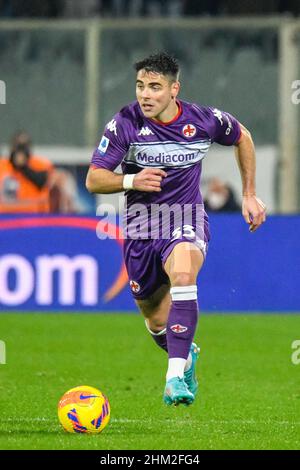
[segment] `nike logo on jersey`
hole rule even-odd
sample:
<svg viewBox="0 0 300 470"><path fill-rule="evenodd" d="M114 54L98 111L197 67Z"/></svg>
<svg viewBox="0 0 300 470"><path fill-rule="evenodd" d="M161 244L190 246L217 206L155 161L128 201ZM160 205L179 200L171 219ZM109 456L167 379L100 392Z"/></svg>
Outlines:
<svg viewBox="0 0 300 470"><path fill-rule="evenodd" d="M145 136L154 135L154 133L147 127L142 127L141 131L139 132L138 136Z"/></svg>

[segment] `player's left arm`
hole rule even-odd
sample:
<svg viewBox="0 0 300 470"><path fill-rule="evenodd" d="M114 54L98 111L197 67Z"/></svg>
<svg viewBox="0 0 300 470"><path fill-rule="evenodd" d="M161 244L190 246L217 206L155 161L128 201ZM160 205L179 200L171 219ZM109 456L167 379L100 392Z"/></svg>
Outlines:
<svg viewBox="0 0 300 470"><path fill-rule="evenodd" d="M256 169L255 147L250 133L243 125L239 123L241 131L240 137L238 141L235 145L235 153L241 176L243 192L242 209L242 213L246 222L251 226L249 228L251 232L256 231L266 219L266 206L256 195L255 179Z"/></svg>

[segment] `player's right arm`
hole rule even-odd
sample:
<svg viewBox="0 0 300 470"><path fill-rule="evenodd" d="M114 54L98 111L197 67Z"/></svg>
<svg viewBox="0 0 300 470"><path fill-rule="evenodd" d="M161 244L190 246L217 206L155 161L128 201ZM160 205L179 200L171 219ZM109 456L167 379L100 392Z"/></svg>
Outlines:
<svg viewBox="0 0 300 470"><path fill-rule="evenodd" d="M87 175L86 184L88 191L92 193L107 194L121 192L127 190L134 190L148 192L161 192L160 188L162 179L167 176L167 173L160 169L150 168L145 169L136 174L128 175L119 174L114 171L121 162L128 151L129 145L129 140L122 126L122 119L120 115L116 115L114 119L107 124L104 134L97 149L94 152L90 168Z"/></svg>
<svg viewBox="0 0 300 470"><path fill-rule="evenodd" d="M129 189L146 192L161 192L161 180L168 175L163 170L148 168L150 169L145 169L134 175L130 175L132 182L128 185L124 184L125 179L127 175L118 174L109 170L91 167L87 175L86 186L90 193L107 194L121 192Z"/></svg>
<svg viewBox="0 0 300 470"><path fill-rule="evenodd" d="M106 194L115 193L123 191L123 175L115 173L109 170L104 169L91 166L88 172L86 180L86 186L87 190L91 193L102 194Z"/></svg>

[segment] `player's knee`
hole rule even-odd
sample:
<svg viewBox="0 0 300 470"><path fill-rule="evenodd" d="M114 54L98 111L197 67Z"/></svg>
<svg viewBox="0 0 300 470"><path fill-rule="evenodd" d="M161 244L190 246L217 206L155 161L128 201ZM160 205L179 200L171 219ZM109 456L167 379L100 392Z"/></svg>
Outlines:
<svg viewBox="0 0 300 470"><path fill-rule="evenodd" d="M166 324L167 319L166 315L167 313L161 304L156 303L144 302L137 302L140 310L143 315L147 320L149 328L153 331L156 332L164 328Z"/></svg>
<svg viewBox="0 0 300 470"><path fill-rule="evenodd" d="M157 333L163 330L166 326L166 319L161 317L161 316L156 315L151 317L150 317L146 320L148 324L149 329L154 333Z"/></svg>
<svg viewBox="0 0 300 470"><path fill-rule="evenodd" d="M187 286L196 284L196 282L195 275L192 273L186 273L180 272L182 273L174 273L171 277L171 281L172 287L181 286Z"/></svg>

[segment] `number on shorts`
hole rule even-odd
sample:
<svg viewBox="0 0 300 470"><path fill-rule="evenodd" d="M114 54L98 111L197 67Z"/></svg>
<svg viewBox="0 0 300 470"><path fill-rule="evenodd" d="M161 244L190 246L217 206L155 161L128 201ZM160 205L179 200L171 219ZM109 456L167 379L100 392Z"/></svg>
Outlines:
<svg viewBox="0 0 300 470"><path fill-rule="evenodd" d="M172 239L176 240L183 237L185 238L194 239L196 236L194 227L190 225L184 225L183 228L183 233L181 227L176 228L173 232L172 235Z"/></svg>

